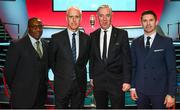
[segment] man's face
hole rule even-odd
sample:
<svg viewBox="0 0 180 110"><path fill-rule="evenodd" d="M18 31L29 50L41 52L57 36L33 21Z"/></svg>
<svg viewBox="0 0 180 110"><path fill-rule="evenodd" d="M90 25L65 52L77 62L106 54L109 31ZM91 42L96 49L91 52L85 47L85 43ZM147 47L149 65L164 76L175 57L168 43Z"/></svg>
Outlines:
<svg viewBox="0 0 180 110"><path fill-rule="evenodd" d="M43 26L41 21L39 19L35 19L31 21L28 27L28 33L34 38L38 40L41 36L42 34L42 30Z"/></svg>
<svg viewBox="0 0 180 110"><path fill-rule="evenodd" d="M111 24L111 20L112 14L109 8L103 8L99 9L98 13L97 11L99 23L101 27L101 28L105 30L109 28Z"/></svg>
<svg viewBox="0 0 180 110"><path fill-rule="evenodd" d="M81 15L80 11L74 8L73 8L69 9L69 11L67 13L67 17L66 17L68 24L68 29L69 29L74 32L77 31L78 27L79 29L81 19Z"/></svg>
<svg viewBox="0 0 180 110"><path fill-rule="evenodd" d="M152 14L146 14L148 15L144 15L141 20L142 25L144 29L145 34L153 34L151 33L155 32L157 24L158 24L158 22Z"/></svg>

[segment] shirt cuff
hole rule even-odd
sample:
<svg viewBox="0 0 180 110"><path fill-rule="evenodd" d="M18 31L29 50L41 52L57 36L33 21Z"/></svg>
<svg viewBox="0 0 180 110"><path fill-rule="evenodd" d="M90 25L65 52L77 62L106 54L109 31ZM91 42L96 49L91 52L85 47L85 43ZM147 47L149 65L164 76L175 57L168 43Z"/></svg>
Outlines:
<svg viewBox="0 0 180 110"><path fill-rule="evenodd" d="M135 88L131 88L130 91L136 91L136 89Z"/></svg>

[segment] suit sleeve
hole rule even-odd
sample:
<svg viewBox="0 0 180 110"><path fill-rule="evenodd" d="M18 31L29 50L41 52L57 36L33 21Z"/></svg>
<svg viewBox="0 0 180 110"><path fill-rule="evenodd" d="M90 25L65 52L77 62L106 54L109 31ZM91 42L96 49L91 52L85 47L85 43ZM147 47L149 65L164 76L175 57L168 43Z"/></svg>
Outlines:
<svg viewBox="0 0 180 110"><path fill-rule="evenodd" d="M170 95L174 95L175 97L176 89L176 59L174 45L172 43L172 39L168 39L168 43L166 45L167 47L165 55L165 59L167 67L168 73L168 86L167 84L168 88L168 94Z"/></svg>
<svg viewBox="0 0 180 110"><path fill-rule="evenodd" d="M132 66L131 61L131 57L130 46L129 45L128 34L126 30L123 36L123 42L122 40L123 45L122 50L123 56L123 60L122 58L123 62L123 70L124 82L126 83L130 83L131 78Z"/></svg>
<svg viewBox="0 0 180 110"><path fill-rule="evenodd" d="M89 75L90 79L93 79L93 73L94 75L93 68L93 63L94 65L93 61L94 57L93 52L93 45L92 34L90 34L90 50L89 63Z"/></svg>
<svg viewBox="0 0 180 110"><path fill-rule="evenodd" d="M57 48L58 48L56 43L56 39L52 36L52 38L50 40L48 48L48 55L49 61L49 65L53 72L54 74L55 72L55 64L56 58Z"/></svg>
<svg viewBox="0 0 180 110"><path fill-rule="evenodd" d="M9 88L11 89L14 77L16 76L16 70L18 63L19 58L20 60L20 54L19 50L20 51L18 47L17 49L17 44L12 42L11 42L9 47L8 50L6 57L5 72L5 77Z"/></svg>
<svg viewBox="0 0 180 110"><path fill-rule="evenodd" d="M135 47L135 43L136 42L132 41L131 47L131 51L132 65L132 72L131 85L132 88L135 88L135 82L136 68L136 63L137 57L136 59L136 54L135 49L136 51Z"/></svg>

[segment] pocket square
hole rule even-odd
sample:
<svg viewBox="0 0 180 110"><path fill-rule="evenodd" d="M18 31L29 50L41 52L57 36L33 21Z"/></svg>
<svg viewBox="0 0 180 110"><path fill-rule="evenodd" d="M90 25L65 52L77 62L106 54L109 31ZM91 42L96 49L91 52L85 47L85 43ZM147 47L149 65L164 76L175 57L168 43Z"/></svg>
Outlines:
<svg viewBox="0 0 180 110"><path fill-rule="evenodd" d="M120 45L118 41L117 43L114 44L116 45Z"/></svg>
<svg viewBox="0 0 180 110"><path fill-rule="evenodd" d="M164 49L158 49L156 50L153 51L156 52L164 51Z"/></svg>

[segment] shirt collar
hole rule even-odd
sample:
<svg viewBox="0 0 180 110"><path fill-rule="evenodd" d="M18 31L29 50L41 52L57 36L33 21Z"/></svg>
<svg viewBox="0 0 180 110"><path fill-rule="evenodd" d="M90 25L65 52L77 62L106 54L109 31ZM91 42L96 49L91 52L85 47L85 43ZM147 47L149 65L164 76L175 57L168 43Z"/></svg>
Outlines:
<svg viewBox="0 0 180 110"><path fill-rule="evenodd" d="M101 28L101 32L108 31L106 32L110 32L112 30L112 26L111 24L109 28L105 30Z"/></svg>
<svg viewBox="0 0 180 110"><path fill-rule="evenodd" d="M146 40L148 36L152 38L149 40L152 40L153 41L156 35L156 32L152 33L154 34L148 35L144 34L144 39Z"/></svg>
<svg viewBox="0 0 180 110"><path fill-rule="evenodd" d="M69 29L67 29L69 36L72 36L73 32L74 33L77 35L79 35L79 31L78 30L75 32L74 32Z"/></svg>
<svg viewBox="0 0 180 110"><path fill-rule="evenodd" d="M38 41L41 43L41 40L39 40L41 39L37 40L34 38L28 33L28 35L32 44L34 44Z"/></svg>

